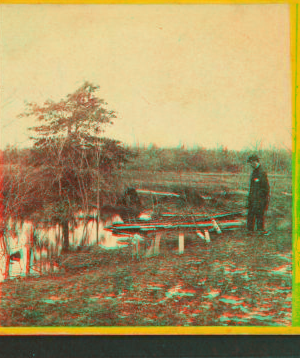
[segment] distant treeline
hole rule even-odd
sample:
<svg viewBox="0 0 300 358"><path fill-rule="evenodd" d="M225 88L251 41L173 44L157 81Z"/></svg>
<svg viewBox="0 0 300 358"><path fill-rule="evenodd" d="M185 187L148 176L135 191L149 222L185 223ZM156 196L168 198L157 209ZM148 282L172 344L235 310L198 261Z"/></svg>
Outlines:
<svg viewBox="0 0 300 358"><path fill-rule="evenodd" d="M235 173L245 171L248 156L254 153L259 156L264 167L268 172L279 173L292 173L292 151L285 149L277 149L275 148L259 150L247 149L239 151L231 150L222 147L215 149L198 148L192 149L187 149L183 147L175 148L160 148L154 145L147 147L127 147L133 154L132 158L126 165L126 170L168 171L213 172L230 172ZM18 149L14 147L7 147L3 152L3 164L11 164L24 163L30 154L30 149Z"/></svg>
<svg viewBox="0 0 300 358"><path fill-rule="evenodd" d="M230 172L235 173L245 171L248 156L254 153L259 156L264 167L268 172L281 173L292 173L292 151L281 149L276 149L252 150L254 149L237 151L233 150L229 150L223 147L215 149L198 148L192 149L187 149L183 147L177 148L161 148L154 146L150 146L146 148L130 147L135 155L135 159L130 162L125 168L135 170L166 171L216 172Z"/></svg>

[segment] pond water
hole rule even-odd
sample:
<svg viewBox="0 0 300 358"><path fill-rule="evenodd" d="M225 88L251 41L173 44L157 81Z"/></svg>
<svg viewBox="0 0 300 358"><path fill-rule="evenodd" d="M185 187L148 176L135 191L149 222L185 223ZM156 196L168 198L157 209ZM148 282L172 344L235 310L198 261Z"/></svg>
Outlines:
<svg viewBox="0 0 300 358"><path fill-rule="evenodd" d="M35 227L31 221L22 221L9 219L6 226L5 235L4 239L6 243L7 251L11 258L8 266L8 256L4 247L0 247L0 282L4 281L7 277L11 279L28 275L39 275L49 271L54 272L59 270L58 265L53 261L53 257L57 257L61 254L63 241L62 234L62 229L59 225L51 226L39 225ZM105 222L100 221L97 223L96 215L89 215L88 220L83 213L79 213L76 218L76 225L69 225L69 243L70 247L98 245L107 249L118 249L129 245L128 240L132 239L134 235L126 234L114 234L108 227L115 223L124 223L120 216L114 215ZM11 257L14 253L16 257Z"/></svg>

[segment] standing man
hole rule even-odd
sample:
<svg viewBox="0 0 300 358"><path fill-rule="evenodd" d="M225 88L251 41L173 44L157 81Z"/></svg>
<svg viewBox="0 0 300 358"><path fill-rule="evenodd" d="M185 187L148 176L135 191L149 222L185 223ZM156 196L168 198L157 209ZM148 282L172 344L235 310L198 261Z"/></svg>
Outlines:
<svg viewBox="0 0 300 358"><path fill-rule="evenodd" d="M256 223L257 230L265 234L269 232L265 232L264 223L264 216L266 211L268 207L269 200L270 190L269 184L266 172L262 168L257 155L252 155L248 158L247 163L252 167L253 171L251 176L249 193L248 198L248 206L247 229L250 231L254 231L255 223Z"/></svg>

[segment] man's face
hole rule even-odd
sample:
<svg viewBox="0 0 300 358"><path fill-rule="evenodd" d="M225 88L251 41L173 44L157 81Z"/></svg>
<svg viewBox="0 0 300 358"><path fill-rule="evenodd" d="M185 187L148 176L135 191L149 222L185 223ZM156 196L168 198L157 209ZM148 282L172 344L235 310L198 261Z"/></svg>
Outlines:
<svg viewBox="0 0 300 358"><path fill-rule="evenodd" d="M255 169L257 166L258 162L256 161L252 161L250 163L249 161L249 165L253 168L251 169Z"/></svg>

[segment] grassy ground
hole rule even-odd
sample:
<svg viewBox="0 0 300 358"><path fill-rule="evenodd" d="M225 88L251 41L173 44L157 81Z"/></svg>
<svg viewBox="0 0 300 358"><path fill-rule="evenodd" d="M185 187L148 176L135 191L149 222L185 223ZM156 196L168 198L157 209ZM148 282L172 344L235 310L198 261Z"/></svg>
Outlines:
<svg viewBox="0 0 300 358"><path fill-rule="evenodd" d="M272 199L267 218L267 227L272 230L269 236L250 235L243 229L219 234L211 234L211 243L207 244L192 234L186 235L184 254L178 255L178 237L174 234L166 234L162 237L160 254L155 256L134 258L130 247L114 251L105 251L98 247L84 248L80 251L70 253L60 258L62 269L60 273L36 278L29 278L5 282L0 285L1 292L1 304L0 319L3 326L145 326L252 325L291 325L291 286L292 282L291 267L292 234L291 227L291 197L281 192L290 192L291 179L283 176L270 177ZM128 184L136 183L141 188L162 189L173 189L185 183L190 187L200 191L207 190L212 194L223 185L231 195L211 203L209 210L213 211L228 207L243 208L249 176L216 175L210 176L191 174L183 179L179 174L145 174L123 173Z"/></svg>
<svg viewBox="0 0 300 358"><path fill-rule="evenodd" d="M2 284L2 295L1 326L67 326L170 325L174 326L213 325L291 325L291 270L290 233L273 234L268 237L250 236L237 231L220 235L212 235L212 243L208 245L193 236L187 237L185 253L179 256L177 252L177 242L171 238L162 241L161 254L150 258L134 259L128 248L118 252L105 252L99 248L87 248L85 252L72 253L64 265L67 272L41 278L24 279Z"/></svg>

